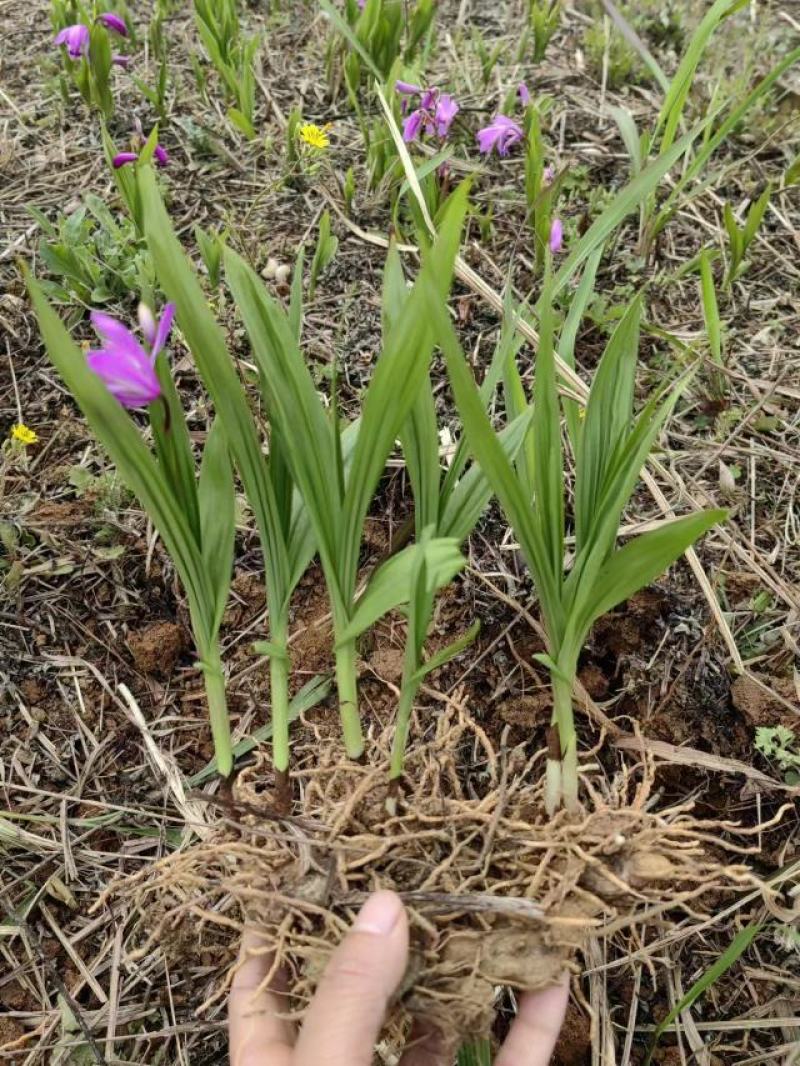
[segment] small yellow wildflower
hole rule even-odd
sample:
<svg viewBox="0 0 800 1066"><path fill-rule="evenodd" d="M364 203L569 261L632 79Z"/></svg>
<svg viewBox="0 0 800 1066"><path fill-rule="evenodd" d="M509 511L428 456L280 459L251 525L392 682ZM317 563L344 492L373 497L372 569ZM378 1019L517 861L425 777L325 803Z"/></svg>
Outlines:
<svg viewBox="0 0 800 1066"><path fill-rule="evenodd" d="M314 149L323 150L329 146L330 141L326 131L328 127L322 128L312 123L305 123L299 127L299 135L302 141Z"/></svg>
<svg viewBox="0 0 800 1066"><path fill-rule="evenodd" d="M21 423L12 426L11 433L12 438L24 445L29 445L37 443L38 437L35 431Z"/></svg>

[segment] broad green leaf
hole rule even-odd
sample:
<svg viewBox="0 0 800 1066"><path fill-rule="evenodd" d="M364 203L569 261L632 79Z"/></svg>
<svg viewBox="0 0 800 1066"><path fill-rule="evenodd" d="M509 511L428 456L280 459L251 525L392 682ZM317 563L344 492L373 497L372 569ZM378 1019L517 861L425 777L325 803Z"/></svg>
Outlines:
<svg viewBox="0 0 800 1066"><path fill-rule="evenodd" d="M473 463L454 488L443 509L437 533L441 536L452 537L461 545L471 533L492 498L492 488L479 463ZM498 438L507 456L513 463L528 435L533 415L531 406L498 434Z"/></svg>
<svg viewBox="0 0 800 1066"><path fill-rule="evenodd" d="M209 622L214 612L214 603L194 539L180 505L171 492L131 417L111 395L102 382L87 366L85 355L75 344L33 280L28 276L27 283L48 355L73 396L92 430L118 468L120 475L150 516L175 564L188 596L198 642L211 641Z"/></svg>
<svg viewBox="0 0 800 1066"><path fill-rule="evenodd" d="M725 519L727 512L723 510L709 510L688 515L673 521L665 522L660 528L641 534L613 554L604 565L589 588L584 589L581 595L577 637L581 641L594 621L647 585L660 575L674 562L701 536L715 525Z"/></svg>
<svg viewBox="0 0 800 1066"><path fill-rule="evenodd" d="M559 588L563 578L564 556L564 477L559 404L555 370L553 309L550 301L549 266L548 275L545 281L540 322L540 336L536 359L534 386L534 416L531 434L533 441L532 471L536 514L553 582Z"/></svg>
<svg viewBox="0 0 800 1066"><path fill-rule="evenodd" d="M630 111L626 108L615 106L610 106L609 111L617 124L621 136L631 162L631 174L634 178L642 171L643 162L640 136Z"/></svg>
<svg viewBox="0 0 800 1066"><path fill-rule="evenodd" d="M599 246L603 244L629 214L636 210L655 190L663 178L686 150L690 147L705 125L705 121L699 123L671 147L662 153L616 195L570 252L555 276L553 291L553 297L564 287L578 268L592 253Z"/></svg>
<svg viewBox="0 0 800 1066"><path fill-rule="evenodd" d="M152 167L138 167L138 187L144 215L145 234L161 286L167 295L176 304L179 326L189 345L224 429L258 524L264 549L270 598L274 607L288 599L288 561L282 533L282 523L255 426L244 391L234 369L224 338L188 260L176 237L160 196Z"/></svg>
<svg viewBox="0 0 800 1066"><path fill-rule="evenodd" d="M529 501L524 494L511 463L495 433L484 407L483 399L471 373L446 311L432 293L428 300L428 312L444 354L451 383L470 449L482 468L501 504L526 557L536 584L549 633L557 640L562 631L563 617L559 584L553 580L546 547Z"/></svg>
<svg viewBox="0 0 800 1066"><path fill-rule="evenodd" d="M304 500L326 574L330 576L332 595L341 597L333 577L338 571L339 562L336 550L336 531L341 522L341 507L332 428L285 313L266 292L259 278L243 259L230 249L225 250L226 276L235 302L244 322L267 395L270 418L279 431L285 456L291 468L293 479Z"/></svg>
<svg viewBox="0 0 800 1066"><path fill-rule="evenodd" d="M428 577L433 587L439 588L449 583L466 564L456 539L437 537L425 545L413 544L383 563L375 572L356 606L347 628L340 634L339 641L345 643L358 637L379 619L393 609L408 602L411 592L414 569L424 552L427 561Z"/></svg>
<svg viewBox="0 0 800 1066"><path fill-rule="evenodd" d="M467 201L468 187L465 183L450 196L436 241L423 259L422 271L408 299L404 313L392 328L363 400L361 424L344 502L344 524L337 537L343 588L353 588L356 578L362 526L377 483L384 470L386 459L424 381L433 345L433 335L423 309L429 297L440 302L442 306L450 289Z"/></svg>
<svg viewBox="0 0 800 1066"><path fill-rule="evenodd" d="M634 386L638 356L641 307L641 299L637 297L630 304L611 337L595 373L591 387L576 451L575 507L576 551L580 552L597 518L597 502L604 489L607 474L620 441L632 428Z"/></svg>
<svg viewBox="0 0 800 1066"><path fill-rule="evenodd" d="M150 406L149 413L153 433L156 456L166 481L181 507L196 540L200 544L200 521L198 507L195 462L184 411L179 398L166 353L161 352L156 361L156 370L162 390L162 397Z"/></svg>
<svg viewBox="0 0 800 1066"><path fill-rule="evenodd" d="M593 588L597 574L606 561L614 547L622 514L641 475L641 471L659 433L694 374L690 369L678 381L665 400L660 401L660 394L656 394L647 404L634 424L632 432L621 440L607 469L604 483L596 498L595 515L591 523L584 531L584 539L564 588L567 611L572 616L574 602Z"/></svg>
<svg viewBox="0 0 800 1066"><path fill-rule="evenodd" d="M233 564L236 506L233 473L226 438L218 418L210 428L203 453L197 490L200 516L202 558L216 598L215 633L221 623L229 591Z"/></svg>

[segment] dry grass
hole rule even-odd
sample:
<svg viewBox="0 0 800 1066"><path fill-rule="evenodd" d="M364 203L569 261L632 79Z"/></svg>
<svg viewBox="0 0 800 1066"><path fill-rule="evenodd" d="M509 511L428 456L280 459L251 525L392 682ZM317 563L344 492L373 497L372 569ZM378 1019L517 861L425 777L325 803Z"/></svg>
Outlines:
<svg viewBox="0 0 800 1066"><path fill-rule="evenodd" d="M183 784L211 758L201 684L188 653L185 609L172 567L138 506L106 481L107 465L42 352L16 265L17 256L37 260L38 232L25 208L33 204L52 218L77 206L84 190L114 200L95 124L78 103L62 106L51 75L47 4L0 0L0 432L19 419L36 429L41 442L23 458L1 460L0 517L6 530L0 621L0 805L0 904L0 1060L23 1064L83 1062L200 1064L220 1060L225 1018L219 1002L198 1019L194 1008L214 993L232 936L207 930L170 961L159 949L131 961L140 933L123 912L89 910L111 879L143 870L207 830L205 808ZM670 509L726 503L732 518L704 541L694 570L680 564L645 603L634 604L593 635L584 673L582 738L607 778L639 763L644 748L666 762L657 779L658 807L695 800L698 816L767 826L786 795L778 773L752 752L754 726L797 721L800 626L800 403L798 189L779 188L753 250L750 271L721 305L726 327L727 407L716 406L699 386L684 403L627 521L630 532ZM335 351L344 365L344 405L353 410L379 341L379 279L388 220L383 192L366 192L361 138L343 100L331 103L321 70L325 25L299 3L272 20L260 81L259 130L267 140L243 148L226 126L218 97L200 100L188 63L195 32L183 13L169 20L172 119L162 132L175 161L167 177L175 221L190 240L191 224L229 223L232 243L262 268L269 255L290 263L326 205L338 210L339 255L307 310L304 337L309 357L323 373ZM797 70L714 163L715 181L686 200L647 263L636 257L636 220L623 226L601 269L599 287L610 305L643 283L649 288L640 382L644 389L682 360L681 342L705 351L696 276L679 272L704 244L722 245L721 204L742 208L798 154ZM749 921L765 917L760 898L744 898L703 920L673 915L663 934L614 930L591 945L573 993L591 1020L592 1051L580 1015L562 1062L639 1063L648 1031ZM484 624L482 640L426 690L429 714L447 705L464 685L487 730L537 738L547 714L543 675L530 667L536 609L513 542L494 512L470 542L470 574L441 606L436 640L478 615ZM595 65L583 39L592 15L570 9L534 85L555 98L550 131L559 164L575 177L566 218L577 223L598 190L624 183L629 165L605 103L625 103L641 127L653 119L659 98L649 83L612 89L607 52ZM767 931L728 976L681 1016L680 1034L664 1063L790 1063L800 1023L796 956ZM481 209L494 205L495 233L487 243L469 229L455 308L476 366L484 365L496 332L497 298L509 274L520 297L532 287L517 163L509 160L476 185ZM522 4L443 3L439 80L457 85L465 121L472 129L528 70L501 64L484 92L474 57L459 35L473 24L512 47ZM224 631L232 710L239 735L263 723L267 681L247 650L264 617L258 542L246 516L237 540L235 592ZM704 70L745 85L795 42L800 26L790 10L764 6L723 28ZM298 102L309 119L334 122L333 145L316 183L284 183L284 118ZM364 652L364 703L378 725L390 716L400 625L388 621ZM328 665L317 574L299 592L294 622L298 685ZM784 870L784 908L797 880L797 823L756 833L749 862L762 878ZM375 514L369 556L379 557L409 509L402 467L394 463ZM186 353L176 349L177 371L196 440L205 433L205 403ZM602 347L606 319L601 305L579 335L578 357L584 381ZM114 135L123 143L135 114L149 127L148 109L122 76ZM153 623L172 625L173 654L149 659L141 647ZM354 218L342 218L341 174L352 164L359 180ZM442 422L456 426L444 383L436 383ZM76 490L75 466L99 479ZM711 93L707 74L693 89L699 102ZM230 307L219 308L238 346ZM691 23L695 5L673 5L676 10ZM669 70L675 63L668 47L657 56ZM146 5L131 5L144 32Z"/></svg>

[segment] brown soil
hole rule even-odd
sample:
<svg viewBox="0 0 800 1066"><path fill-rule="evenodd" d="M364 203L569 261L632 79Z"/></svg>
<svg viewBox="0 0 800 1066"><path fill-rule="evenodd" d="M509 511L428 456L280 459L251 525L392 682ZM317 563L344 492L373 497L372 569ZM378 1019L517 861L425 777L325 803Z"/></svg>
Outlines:
<svg viewBox="0 0 800 1066"><path fill-rule="evenodd" d="M153 623L142 630L129 635L128 644L136 667L144 673L168 677L172 672L180 655L185 649L187 642L186 635L182 627L172 622L163 621Z"/></svg>

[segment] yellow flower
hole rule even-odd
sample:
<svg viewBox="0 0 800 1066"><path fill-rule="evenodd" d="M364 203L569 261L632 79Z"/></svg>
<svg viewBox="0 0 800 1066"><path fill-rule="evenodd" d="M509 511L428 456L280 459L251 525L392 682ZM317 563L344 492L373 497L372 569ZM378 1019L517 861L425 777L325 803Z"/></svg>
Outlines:
<svg viewBox="0 0 800 1066"><path fill-rule="evenodd" d="M38 442L38 437L35 431L21 423L12 426L11 433L12 438L24 445L30 445Z"/></svg>
<svg viewBox="0 0 800 1066"><path fill-rule="evenodd" d="M305 123L299 127L299 136L306 144L315 149L322 150L328 147L330 143L326 130L328 127L322 128L312 123Z"/></svg>

